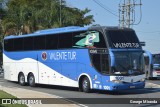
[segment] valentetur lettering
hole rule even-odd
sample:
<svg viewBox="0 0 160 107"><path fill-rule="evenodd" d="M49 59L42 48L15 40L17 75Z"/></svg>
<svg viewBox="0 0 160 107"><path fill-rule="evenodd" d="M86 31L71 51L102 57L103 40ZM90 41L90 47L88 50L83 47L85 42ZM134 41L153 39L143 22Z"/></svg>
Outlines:
<svg viewBox="0 0 160 107"><path fill-rule="evenodd" d="M76 60L76 52L51 52L53 53L49 53L50 59L51 60Z"/></svg>
<svg viewBox="0 0 160 107"><path fill-rule="evenodd" d="M139 48L140 47L139 43L113 43L113 46L116 48Z"/></svg>

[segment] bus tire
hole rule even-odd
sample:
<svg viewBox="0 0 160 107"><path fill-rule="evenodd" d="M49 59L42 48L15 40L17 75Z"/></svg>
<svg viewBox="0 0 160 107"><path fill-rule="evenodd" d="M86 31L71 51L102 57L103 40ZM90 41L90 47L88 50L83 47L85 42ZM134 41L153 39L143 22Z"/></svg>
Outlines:
<svg viewBox="0 0 160 107"><path fill-rule="evenodd" d="M90 82L88 78L89 77L84 77L82 80L81 85L83 93L84 92L89 93L90 91Z"/></svg>
<svg viewBox="0 0 160 107"><path fill-rule="evenodd" d="M18 77L18 83L23 86L25 85L25 77L23 73L20 73Z"/></svg>
<svg viewBox="0 0 160 107"><path fill-rule="evenodd" d="M34 87L35 85L35 78L33 74L31 72L28 77L28 82L29 86Z"/></svg>

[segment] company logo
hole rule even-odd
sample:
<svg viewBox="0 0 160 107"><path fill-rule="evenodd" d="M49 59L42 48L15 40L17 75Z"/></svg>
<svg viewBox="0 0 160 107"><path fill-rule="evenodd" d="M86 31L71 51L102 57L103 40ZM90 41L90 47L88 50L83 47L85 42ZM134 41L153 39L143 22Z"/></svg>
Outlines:
<svg viewBox="0 0 160 107"><path fill-rule="evenodd" d="M45 60L47 59L47 54L48 53L44 52L42 54L42 59Z"/></svg>
<svg viewBox="0 0 160 107"><path fill-rule="evenodd" d="M89 38L89 44L92 44L93 40L93 37L91 35Z"/></svg>

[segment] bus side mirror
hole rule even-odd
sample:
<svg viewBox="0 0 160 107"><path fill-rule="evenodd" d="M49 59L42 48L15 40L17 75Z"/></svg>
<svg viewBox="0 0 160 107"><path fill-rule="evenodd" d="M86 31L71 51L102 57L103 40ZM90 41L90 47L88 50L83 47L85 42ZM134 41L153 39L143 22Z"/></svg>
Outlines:
<svg viewBox="0 0 160 107"><path fill-rule="evenodd" d="M146 46L145 42L140 42L141 47L142 46Z"/></svg>
<svg viewBox="0 0 160 107"><path fill-rule="evenodd" d="M142 52L145 53L146 53L144 49Z"/></svg>

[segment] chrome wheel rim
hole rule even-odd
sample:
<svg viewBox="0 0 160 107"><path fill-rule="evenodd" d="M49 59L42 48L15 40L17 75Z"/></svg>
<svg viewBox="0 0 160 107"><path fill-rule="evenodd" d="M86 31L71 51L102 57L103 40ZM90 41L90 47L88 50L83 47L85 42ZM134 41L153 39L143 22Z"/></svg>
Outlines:
<svg viewBox="0 0 160 107"><path fill-rule="evenodd" d="M87 80L84 80L83 83L83 89L87 89L88 84Z"/></svg>
<svg viewBox="0 0 160 107"><path fill-rule="evenodd" d="M29 83L32 84L34 82L34 78L31 76L29 79Z"/></svg>
<svg viewBox="0 0 160 107"><path fill-rule="evenodd" d="M23 75L21 75L20 78L20 82L22 85L25 81L25 79Z"/></svg>

